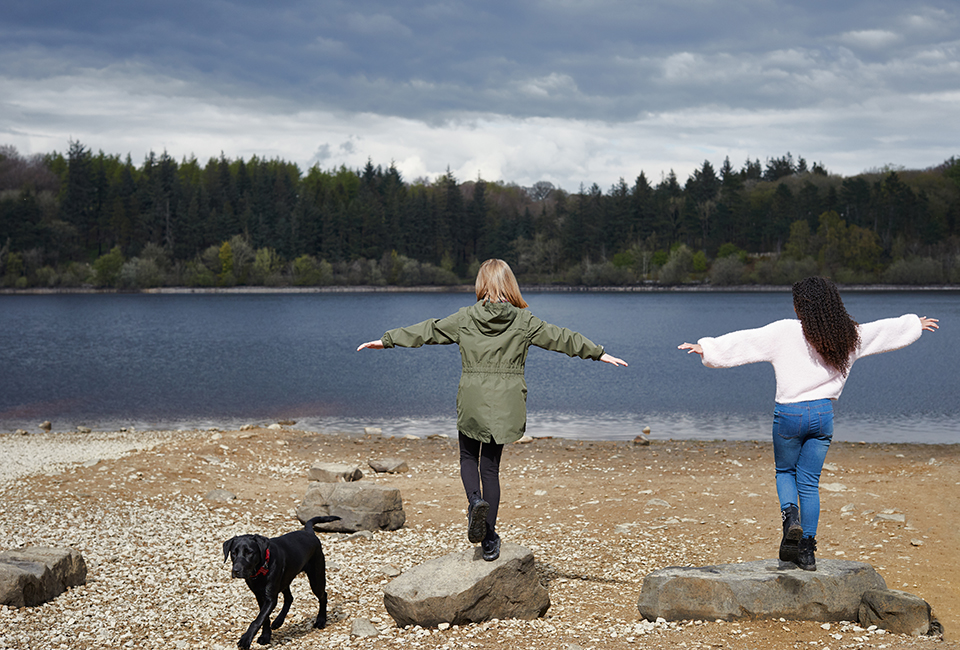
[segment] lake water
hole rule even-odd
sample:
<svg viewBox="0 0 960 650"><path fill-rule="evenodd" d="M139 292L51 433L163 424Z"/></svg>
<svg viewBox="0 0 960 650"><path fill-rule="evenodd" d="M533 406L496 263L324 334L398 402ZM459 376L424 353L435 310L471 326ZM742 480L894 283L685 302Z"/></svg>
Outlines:
<svg viewBox="0 0 960 650"><path fill-rule="evenodd" d="M455 433L455 400L460 361L456 346L355 352L356 345L378 337L389 328L447 315L472 302L470 293L280 293L276 294L182 294L0 295L0 432L23 428L34 432L41 421L50 420L57 431L83 425L97 429L229 426L294 419L301 428L320 431L361 431L364 426L382 427L385 435ZM704 368L697 357L676 350L677 344L794 316L789 292L675 293L547 293L525 293L532 312L547 321L579 331L631 365L621 368L531 348L527 366L529 435L586 439L631 439L648 425L654 438L766 440L770 434L775 377L769 363L722 370ZM909 313L940 318L942 327L905 349L857 361L837 406L836 440L949 443L960 442L960 372L955 361L960 344L960 293L950 291L844 292L847 310L860 322Z"/></svg>

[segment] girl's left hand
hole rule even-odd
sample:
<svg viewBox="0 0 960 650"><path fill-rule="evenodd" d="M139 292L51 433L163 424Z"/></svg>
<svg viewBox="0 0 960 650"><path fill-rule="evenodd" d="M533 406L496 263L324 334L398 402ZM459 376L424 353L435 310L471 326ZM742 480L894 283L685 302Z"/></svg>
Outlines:
<svg viewBox="0 0 960 650"><path fill-rule="evenodd" d="M378 339L361 344L356 350L359 351L366 348L373 349L384 349L383 341Z"/></svg>
<svg viewBox="0 0 960 650"><path fill-rule="evenodd" d="M701 356L703 355L703 351L701 345L697 344L684 343L677 347L681 350L686 350L690 353L695 353Z"/></svg>
<svg viewBox="0 0 960 650"><path fill-rule="evenodd" d="M922 330L931 331L931 332L939 328L938 324L938 319L925 317L920 317L921 324L922 326Z"/></svg>
<svg viewBox="0 0 960 650"><path fill-rule="evenodd" d="M623 360L608 354L604 353L599 360L603 362L611 364L617 366L627 366L628 364Z"/></svg>

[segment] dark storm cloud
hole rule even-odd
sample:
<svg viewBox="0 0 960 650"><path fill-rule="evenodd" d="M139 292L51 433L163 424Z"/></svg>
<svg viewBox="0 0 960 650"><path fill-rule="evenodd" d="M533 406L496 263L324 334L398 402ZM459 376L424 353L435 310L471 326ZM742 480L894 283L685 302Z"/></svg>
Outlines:
<svg viewBox="0 0 960 650"><path fill-rule="evenodd" d="M796 107L821 103L827 93L844 95L896 84L917 93L938 88L958 72L940 64L956 58L957 8L951 3L854 2L746 2L330 2L43 2L21 3L4 22L2 48L19 62L2 64L12 74L50 75L70 66L100 67L119 62L139 63L176 77L203 79L217 89L279 96L307 106L427 119L467 112L614 120L634 119L640 113L714 104L735 108ZM951 54L939 62L933 54L953 48ZM851 86L848 75L856 75L864 83ZM883 79L870 79L873 68L883 72Z"/></svg>

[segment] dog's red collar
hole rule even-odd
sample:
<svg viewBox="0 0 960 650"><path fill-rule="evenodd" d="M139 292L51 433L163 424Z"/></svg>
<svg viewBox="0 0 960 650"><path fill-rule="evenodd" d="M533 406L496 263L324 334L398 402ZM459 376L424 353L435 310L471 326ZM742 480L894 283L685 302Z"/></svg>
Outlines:
<svg viewBox="0 0 960 650"><path fill-rule="evenodd" d="M270 556L269 549L266 549L264 563L253 576L255 578L261 575L266 575L268 572L268 564Z"/></svg>

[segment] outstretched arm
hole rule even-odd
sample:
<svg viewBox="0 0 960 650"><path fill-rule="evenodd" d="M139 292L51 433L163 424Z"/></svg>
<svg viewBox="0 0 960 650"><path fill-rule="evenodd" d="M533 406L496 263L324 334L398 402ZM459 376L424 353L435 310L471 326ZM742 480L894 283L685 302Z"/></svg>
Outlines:
<svg viewBox="0 0 960 650"><path fill-rule="evenodd" d="M938 324L938 319L925 317L920 317L921 327L922 325L922 330L931 331L931 332L939 328Z"/></svg>
<svg viewBox="0 0 960 650"><path fill-rule="evenodd" d="M371 349L384 349L384 345L380 339L375 340L371 341L361 344L357 349L357 351L368 348Z"/></svg>
<svg viewBox="0 0 960 650"><path fill-rule="evenodd" d="M703 353L702 345L696 344L684 343L677 347L681 350L686 350L690 353L696 353L702 357Z"/></svg>
<svg viewBox="0 0 960 650"><path fill-rule="evenodd" d="M599 360L606 363L609 363L616 366L627 366L628 364L623 360L608 354L604 353Z"/></svg>

